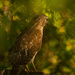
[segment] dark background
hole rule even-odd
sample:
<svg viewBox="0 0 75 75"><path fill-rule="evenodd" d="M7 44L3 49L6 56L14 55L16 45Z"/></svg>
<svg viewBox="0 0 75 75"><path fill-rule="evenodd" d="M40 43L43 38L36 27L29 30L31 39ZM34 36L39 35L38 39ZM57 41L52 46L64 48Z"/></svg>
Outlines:
<svg viewBox="0 0 75 75"><path fill-rule="evenodd" d="M38 14L44 14L49 17L48 23L49 24L45 26L44 30L43 43L41 49L38 53L35 59L35 65L38 71L41 71L48 74L52 74L53 73L57 75L57 74L62 75L60 74L69 75L74 75L75 71L75 0L0 0L0 70L2 70L6 68L7 67L11 68L11 65L9 65L10 61L8 61L9 50L13 45L17 37L22 31L29 23L34 16ZM29 66L32 72L34 70L32 66L30 64Z"/></svg>

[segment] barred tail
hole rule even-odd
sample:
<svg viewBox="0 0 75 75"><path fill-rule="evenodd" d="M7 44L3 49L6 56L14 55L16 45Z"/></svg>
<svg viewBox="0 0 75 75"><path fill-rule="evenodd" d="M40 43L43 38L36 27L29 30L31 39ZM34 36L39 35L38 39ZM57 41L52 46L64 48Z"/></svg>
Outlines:
<svg viewBox="0 0 75 75"><path fill-rule="evenodd" d="M14 65L11 72L11 75L19 75L20 71L22 70L24 66L22 65Z"/></svg>

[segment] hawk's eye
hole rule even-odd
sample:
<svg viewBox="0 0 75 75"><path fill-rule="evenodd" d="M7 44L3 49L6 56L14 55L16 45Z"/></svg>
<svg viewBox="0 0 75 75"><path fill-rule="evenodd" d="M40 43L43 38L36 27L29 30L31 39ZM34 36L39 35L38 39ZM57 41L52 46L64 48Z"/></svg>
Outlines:
<svg viewBox="0 0 75 75"><path fill-rule="evenodd" d="M48 21L48 17L46 20Z"/></svg>

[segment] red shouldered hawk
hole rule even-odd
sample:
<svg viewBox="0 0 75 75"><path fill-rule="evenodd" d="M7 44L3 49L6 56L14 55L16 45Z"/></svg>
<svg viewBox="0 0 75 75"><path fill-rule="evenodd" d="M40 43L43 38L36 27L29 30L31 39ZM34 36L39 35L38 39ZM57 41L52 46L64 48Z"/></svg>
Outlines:
<svg viewBox="0 0 75 75"><path fill-rule="evenodd" d="M33 60L35 57L37 53L41 47L42 43L43 31L43 29L47 22L48 18L48 17L42 14L40 15L38 15L33 18L32 23L30 23L31 26L26 29L24 29L24 30L18 37L14 45L11 50L12 51L10 56L10 60L12 61L10 61L13 67L12 66L12 70L11 74L14 75L19 75L19 74L23 67L29 63L29 62L33 61Z"/></svg>

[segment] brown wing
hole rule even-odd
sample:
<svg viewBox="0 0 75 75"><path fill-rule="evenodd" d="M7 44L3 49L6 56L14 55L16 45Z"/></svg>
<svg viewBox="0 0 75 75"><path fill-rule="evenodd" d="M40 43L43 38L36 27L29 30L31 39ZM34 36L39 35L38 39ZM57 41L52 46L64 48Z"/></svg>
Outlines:
<svg viewBox="0 0 75 75"><path fill-rule="evenodd" d="M12 49L12 52L10 57L11 61L11 64L15 64L16 63L20 60L21 60L21 59L24 54L25 58L27 56L27 52L28 48L27 47L27 43L26 38L25 39L23 34L21 37L17 39ZM24 36L26 37L26 35ZM26 41L26 42L25 43L25 41Z"/></svg>
<svg viewBox="0 0 75 75"><path fill-rule="evenodd" d="M11 55L11 63L12 65L17 63L18 64L27 64L30 60L31 59L32 59L36 52L40 49L42 41L42 36L39 34L41 34L40 31L36 30L37 31L30 32L30 31L26 33L25 33L17 39L14 46L13 47Z"/></svg>

